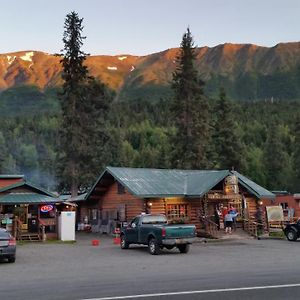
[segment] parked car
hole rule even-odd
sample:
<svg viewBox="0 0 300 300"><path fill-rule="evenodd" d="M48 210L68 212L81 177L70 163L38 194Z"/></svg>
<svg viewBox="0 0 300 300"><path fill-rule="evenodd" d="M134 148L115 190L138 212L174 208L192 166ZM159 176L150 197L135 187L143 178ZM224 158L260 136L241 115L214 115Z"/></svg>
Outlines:
<svg viewBox="0 0 300 300"><path fill-rule="evenodd" d="M14 237L12 237L10 233L4 229L0 228L0 259L4 258L9 260L7 261L14 264L16 257L16 241Z"/></svg>
<svg viewBox="0 0 300 300"><path fill-rule="evenodd" d="M283 228L284 233L289 241L296 241L300 236L300 220L299 220L295 223L287 224L284 229Z"/></svg>
<svg viewBox="0 0 300 300"><path fill-rule="evenodd" d="M143 214L135 217L127 227L121 227L121 249L128 249L130 244L139 244L148 245L149 254L155 255L159 254L162 248L171 249L177 247L181 253L188 253L190 245L195 239L196 235L196 230L195 225L175 224L168 224L167 219L165 215L159 215Z"/></svg>

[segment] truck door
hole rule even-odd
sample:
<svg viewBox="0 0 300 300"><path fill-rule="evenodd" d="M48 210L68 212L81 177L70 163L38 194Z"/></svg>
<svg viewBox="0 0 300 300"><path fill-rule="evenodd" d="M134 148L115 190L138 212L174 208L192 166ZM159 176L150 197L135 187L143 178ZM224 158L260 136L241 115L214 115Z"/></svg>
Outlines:
<svg viewBox="0 0 300 300"><path fill-rule="evenodd" d="M136 243L138 242L138 238L139 224L140 217L135 217L137 218L134 218L126 229L126 237L128 242L131 243Z"/></svg>

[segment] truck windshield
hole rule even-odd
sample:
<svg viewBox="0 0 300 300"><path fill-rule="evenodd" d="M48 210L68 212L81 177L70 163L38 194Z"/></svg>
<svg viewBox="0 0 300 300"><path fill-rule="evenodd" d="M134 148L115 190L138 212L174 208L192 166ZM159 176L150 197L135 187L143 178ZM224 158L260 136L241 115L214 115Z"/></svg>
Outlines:
<svg viewBox="0 0 300 300"><path fill-rule="evenodd" d="M167 222L167 220L165 216L161 215L156 215L158 216L144 216L142 222L142 224L166 224Z"/></svg>

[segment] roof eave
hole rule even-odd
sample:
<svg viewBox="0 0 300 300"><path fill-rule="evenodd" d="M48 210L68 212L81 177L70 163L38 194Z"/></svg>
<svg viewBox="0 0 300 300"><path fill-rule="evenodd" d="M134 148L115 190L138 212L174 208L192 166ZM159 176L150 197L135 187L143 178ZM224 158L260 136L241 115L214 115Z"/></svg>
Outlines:
<svg viewBox="0 0 300 300"><path fill-rule="evenodd" d="M111 174L115 179L115 177L112 173L110 169L109 171L109 167L106 167L105 169L98 178L94 184L91 188L87 193L85 197L82 201L84 201L88 200L88 199L94 190L95 188L101 180L106 173L107 173Z"/></svg>

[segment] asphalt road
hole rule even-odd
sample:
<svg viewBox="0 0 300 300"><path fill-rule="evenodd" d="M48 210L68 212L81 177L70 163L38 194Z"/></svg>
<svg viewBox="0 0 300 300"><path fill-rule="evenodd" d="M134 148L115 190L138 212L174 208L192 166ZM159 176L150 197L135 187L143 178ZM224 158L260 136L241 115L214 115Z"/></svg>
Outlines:
<svg viewBox="0 0 300 300"><path fill-rule="evenodd" d="M51 300L60 299L167 299L223 299L300 299L300 242L290 242L283 240L245 240L230 242L198 243L193 245L189 254L181 254L175 250L165 252L158 256L148 255L147 248L137 246L123 251L113 244L111 238L104 237L100 239L100 246L91 246L92 235L81 235L75 244L44 243L22 245L18 247L16 264L11 264L4 262L0 263L0 299L10 299L34 300L47 299Z"/></svg>

